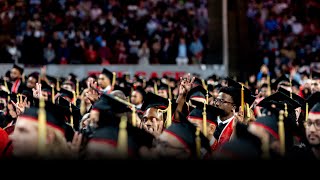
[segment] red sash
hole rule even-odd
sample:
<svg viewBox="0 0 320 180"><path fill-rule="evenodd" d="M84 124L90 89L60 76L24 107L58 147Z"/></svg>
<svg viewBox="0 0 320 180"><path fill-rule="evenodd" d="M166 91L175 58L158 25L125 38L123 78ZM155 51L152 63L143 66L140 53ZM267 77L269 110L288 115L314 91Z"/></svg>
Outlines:
<svg viewBox="0 0 320 180"><path fill-rule="evenodd" d="M18 90L21 83L21 80L19 79L17 79L12 86L11 91L13 93L18 93Z"/></svg>
<svg viewBox="0 0 320 180"><path fill-rule="evenodd" d="M218 149L219 148L225 143L229 141L231 136L233 132L233 125L234 117L224 128L221 133L219 137L218 141L217 141L210 147L214 150L213 151Z"/></svg>

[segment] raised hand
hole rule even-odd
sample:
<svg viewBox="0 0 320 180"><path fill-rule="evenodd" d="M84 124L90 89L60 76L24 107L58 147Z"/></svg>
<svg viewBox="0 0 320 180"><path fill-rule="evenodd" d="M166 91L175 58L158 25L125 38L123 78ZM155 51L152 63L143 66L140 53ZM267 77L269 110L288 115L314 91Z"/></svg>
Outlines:
<svg viewBox="0 0 320 180"><path fill-rule="evenodd" d="M233 123L233 128L235 128L237 123L239 122L242 123L244 122L244 112L242 110L241 105L239 108L239 112L237 114L234 109L233 111L234 117L235 117Z"/></svg>
<svg viewBox="0 0 320 180"><path fill-rule="evenodd" d="M192 85L195 79L195 77L192 78L192 80L189 73L187 76L187 78L183 79L184 78L180 77L180 81L181 81L179 88L179 95L186 96L188 92L189 92L192 87Z"/></svg>
<svg viewBox="0 0 320 180"><path fill-rule="evenodd" d="M30 102L27 102L27 98L26 97L23 101L22 98L22 96L20 96L19 102L15 103L15 102L11 100L11 103L16 107L16 111L17 115L18 116L24 113L26 108L29 108L30 106Z"/></svg>
<svg viewBox="0 0 320 180"><path fill-rule="evenodd" d="M32 89L33 93L33 97L39 99L40 99L41 96L42 98L41 87L41 83L36 83L36 88L34 88Z"/></svg>
<svg viewBox="0 0 320 180"><path fill-rule="evenodd" d="M87 93L85 93L85 97L89 99L93 105L97 100L98 100L100 96L99 92L97 88L98 87L97 82L92 82L92 81L88 83L88 85L89 89Z"/></svg>
<svg viewBox="0 0 320 180"><path fill-rule="evenodd" d="M68 142L68 146L71 152L71 154L75 155L77 157L80 151L82 139L83 135L81 133L77 132L75 132L73 138L72 142Z"/></svg>

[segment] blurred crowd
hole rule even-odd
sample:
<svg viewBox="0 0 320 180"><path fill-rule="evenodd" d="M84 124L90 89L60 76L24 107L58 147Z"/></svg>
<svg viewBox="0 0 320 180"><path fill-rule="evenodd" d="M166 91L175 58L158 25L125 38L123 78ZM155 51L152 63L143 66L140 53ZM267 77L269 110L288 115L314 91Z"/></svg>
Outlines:
<svg viewBox="0 0 320 180"><path fill-rule="evenodd" d="M257 61L264 65L261 69L269 68L272 77L280 77L282 73L290 74L292 78L302 83L302 78L296 72L304 73L305 72L310 73L310 64L313 62L319 62L320 52L320 25L319 21L320 15L320 0L250 0L248 6L247 15L249 22L250 39L256 44L257 50ZM259 81L261 78L261 73L257 77Z"/></svg>
<svg viewBox="0 0 320 180"><path fill-rule="evenodd" d="M0 7L0 40L1 44L0 51L0 63L46 64L166 64L200 64L205 59L208 47L208 17L207 0L87 0L48 0L44 1L38 0L0 0Z"/></svg>

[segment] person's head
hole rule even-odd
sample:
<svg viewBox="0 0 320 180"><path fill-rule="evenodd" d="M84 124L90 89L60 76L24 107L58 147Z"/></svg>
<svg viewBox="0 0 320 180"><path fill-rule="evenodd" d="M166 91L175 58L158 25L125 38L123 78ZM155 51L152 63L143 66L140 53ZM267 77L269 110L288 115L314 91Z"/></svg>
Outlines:
<svg viewBox="0 0 320 180"><path fill-rule="evenodd" d="M112 72L108 71L107 69L103 69L102 73L98 76L98 85L103 89L104 89L110 85L111 85L112 80L112 76L113 76Z"/></svg>
<svg viewBox="0 0 320 180"><path fill-rule="evenodd" d="M146 94L143 88L142 87L138 87L132 92L131 97L131 103L135 105L138 105L143 103L145 94Z"/></svg>
<svg viewBox="0 0 320 180"><path fill-rule="evenodd" d="M316 92L320 91L320 79L313 79L311 83L311 92L312 94Z"/></svg>
<svg viewBox="0 0 320 180"><path fill-rule="evenodd" d="M147 128L147 130L153 130L155 129L160 127L158 126L162 126L162 130L163 128L165 119L164 114L158 111L158 109L154 107L151 107L146 110L143 115L142 124L146 126Z"/></svg>
<svg viewBox="0 0 320 180"><path fill-rule="evenodd" d="M306 134L307 139L309 144L314 147L320 147L320 113L319 115L320 109L320 103L317 103L310 111L307 122L305 122Z"/></svg>
<svg viewBox="0 0 320 180"><path fill-rule="evenodd" d="M268 93L268 85L267 84L263 84L260 89L261 97L267 97L268 96L267 91Z"/></svg>
<svg viewBox="0 0 320 180"><path fill-rule="evenodd" d="M158 91L158 95L164 98L168 98L169 97L168 94L168 90L164 89L159 89Z"/></svg>
<svg viewBox="0 0 320 180"><path fill-rule="evenodd" d="M227 117L232 115L234 110L235 111L237 112L240 105L239 96L238 92L235 88L231 87L222 87L219 92L218 97L214 100L215 104L215 106L224 111L224 115L220 115L223 117Z"/></svg>
<svg viewBox="0 0 320 180"><path fill-rule="evenodd" d="M27 82L26 86L31 89L36 87L36 83L38 82L38 74L37 73L33 73L31 74L30 74L27 80Z"/></svg>
<svg viewBox="0 0 320 180"><path fill-rule="evenodd" d="M73 91L75 90L75 86L73 82L68 80L64 82L61 86L61 88L65 89L72 92Z"/></svg>
<svg viewBox="0 0 320 180"><path fill-rule="evenodd" d="M46 117L47 122L46 125L46 137L45 154L40 155L38 150L39 136L38 111L40 109L33 107L26 110L24 114L18 117L13 134L9 137L12 141L13 149L13 156L20 158L47 158L51 159L60 158L67 158L69 154L69 150L66 142L65 135L65 131L64 120L62 116L63 112L60 112L57 108L48 113L47 110ZM59 112L60 114L54 114L51 112ZM59 117L59 120L54 118Z"/></svg>
<svg viewBox="0 0 320 180"><path fill-rule="evenodd" d="M16 65L14 65L10 72L10 78L11 80L15 80L21 78L24 70L22 70L24 69Z"/></svg>

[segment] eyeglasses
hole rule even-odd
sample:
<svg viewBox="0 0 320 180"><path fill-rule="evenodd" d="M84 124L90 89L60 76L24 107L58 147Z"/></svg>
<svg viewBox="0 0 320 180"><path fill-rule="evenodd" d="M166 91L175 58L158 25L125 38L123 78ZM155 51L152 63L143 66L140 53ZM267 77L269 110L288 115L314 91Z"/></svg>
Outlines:
<svg viewBox="0 0 320 180"><path fill-rule="evenodd" d="M226 103L235 104L232 102L226 101L222 99L216 98L214 99L214 103L220 103L218 104Z"/></svg>
<svg viewBox="0 0 320 180"><path fill-rule="evenodd" d="M306 121L308 122L304 122L305 127L306 127L310 128L313 124L316 130L320 130L320 120L316 120L313 122L310 120Z"/></svg>

